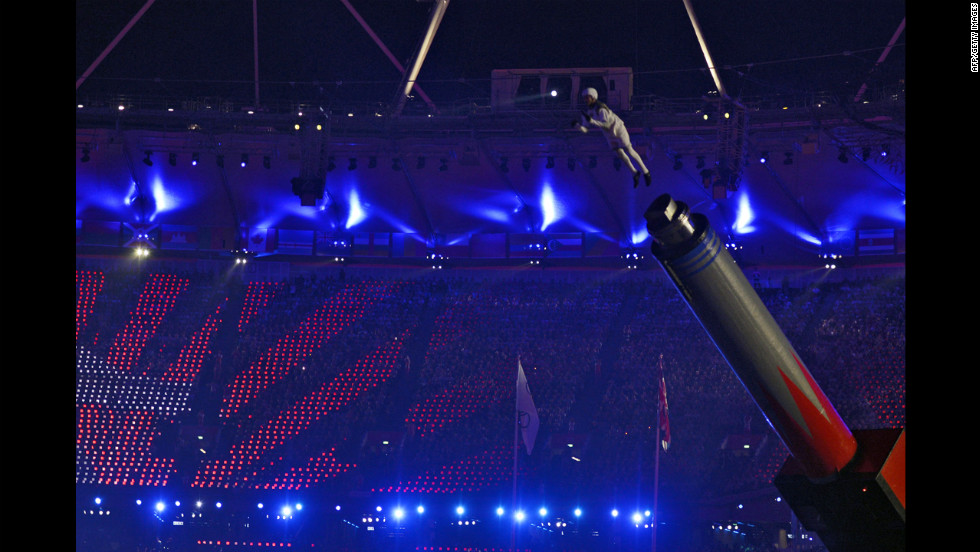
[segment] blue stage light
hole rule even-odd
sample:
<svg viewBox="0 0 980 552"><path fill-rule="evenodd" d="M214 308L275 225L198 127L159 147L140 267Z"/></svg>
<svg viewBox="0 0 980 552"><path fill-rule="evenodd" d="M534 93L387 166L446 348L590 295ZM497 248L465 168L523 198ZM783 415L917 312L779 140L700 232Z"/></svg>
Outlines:
<svg viewBox="0 0 980 552"><path fill-rule="evenodd" d="M367 215L363 208L356 190L352 189L349 195L348 200L349 210L345 228L348 229L363 221L367 216Z"/></svg>
<svg viewBox="0 0 980 552"><path fill-rule="evenodd" d="M736 220L732 227L733 232L740 234L747 234L756 230L751 224L756 218L755 214L751 205L747 194L742 193L738 201L738 206L736 214Z"/></svg>
<svg viewBox="0 0 980 552"><path fill-rule="evenodd" d="M541 196L541 210L543 218L541 227L541 231L546 230L548 226L560 219L563 214L560 209L555 197L554 193L549 183L545 183L542 189Z"/></svg>

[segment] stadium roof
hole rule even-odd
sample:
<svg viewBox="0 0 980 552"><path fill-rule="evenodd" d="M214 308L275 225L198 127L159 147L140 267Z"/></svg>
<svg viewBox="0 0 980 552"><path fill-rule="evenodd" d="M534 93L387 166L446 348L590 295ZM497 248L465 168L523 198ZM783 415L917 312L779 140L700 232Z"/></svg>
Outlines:
<svg viewBox="0 0 980 552"><path fill-rule="evenodd" d="M76 219L162 225L420 236L428 247L467 243L473 252L474 237L536 233L601 236L624 249L648 245L642 212L660 193L670 193L706 215L725 236L743 245L747 263L793 263L827 252L858 253L884 234L887 253L904 253L905 226L904 2L724 2L640 0L618 2L540 1L249 1L77 0L76 9L76 179ZM617 108L654 177L654 186L635 189L598 133L577 136L567 126L578 109L573 91L591 81L611 85L603 70L628 70L628 85L602 91L606 101L621 98ZM542 92L550 79L567 84L564 98L494 96L500 70L540 72ZM324 196L316 207L302 206L289 183L300 174L315 175L324 182ZM418 70L409 94L402 94L414 69ZM236 167L242 155L251 157L248 168ZM316 135L300 124L320 123ZM195 153L204 161L192 169L189 163ZM718 167L735 168L734 180ZM81 163L83 149L93 161Z"/></svg>

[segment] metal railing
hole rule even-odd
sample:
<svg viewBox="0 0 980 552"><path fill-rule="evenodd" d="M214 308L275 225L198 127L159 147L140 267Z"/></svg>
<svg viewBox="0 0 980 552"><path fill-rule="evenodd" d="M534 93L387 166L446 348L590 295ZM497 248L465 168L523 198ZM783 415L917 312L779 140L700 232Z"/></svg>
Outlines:
<svg viewBox="0 0 980 552"><path fill-rule="evenodd" d="M371 101L339 101L334 103L311 100L270 100L256 106L254 101L213 96L174 97L146 95L117 95L96 97L81 96L75 98L79 109L95 109L125 111L235 114L292 115L300 113L322 113L332 116L372 116L382 118L390 116L391 106L385 102ZM407 117L463 117L497 113L570 111L568 107L553 106L543 103L495 108L488 97L460 97L436 103L439 111L435 112L420 101L409 102L401 115ZM841 99L833 92L817 91L813 92L736 98L748 111L804 109L837 104ZM717 101L717 97L670 98L654 95L633 95L630 112L656 114L691 114L703 109L706 102ZM904 104L905 96L904 86L894 85L866 90L862 100L862 104Z"/></svg>

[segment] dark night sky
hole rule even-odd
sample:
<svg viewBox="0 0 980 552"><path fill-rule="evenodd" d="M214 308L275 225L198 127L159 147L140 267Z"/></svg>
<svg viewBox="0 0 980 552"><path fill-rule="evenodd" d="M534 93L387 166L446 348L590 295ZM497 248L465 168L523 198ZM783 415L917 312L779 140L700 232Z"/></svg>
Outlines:
<svg viewBox="0 0 980 552"><path fill-rule="evenodd" d="M491 69L631 66L635 73L634 93L676 98L697 96L715 88L683 0L451 0L417 81L431 98L488 97ZM821 90L855 93L862 83L894 84L905 78L905 32L883 66L871 73L876 61L906 15L904 0L832 0L819 2L792 0L691 0L716 65L723 67L722 79L730 95L742 97L765 94ZM78 96L110 94L197 95L250 98L255 88L252 0L157 0L79 88ZM263 98L303 99L324 96L350 100L389 101L396 95L401 75L340 0L258 0L258 72ZM401 63L407 67L428 23L431 2L415 0L349 0ZM143 6L146 0L76 0L76 76L77 80Z"/></svg>

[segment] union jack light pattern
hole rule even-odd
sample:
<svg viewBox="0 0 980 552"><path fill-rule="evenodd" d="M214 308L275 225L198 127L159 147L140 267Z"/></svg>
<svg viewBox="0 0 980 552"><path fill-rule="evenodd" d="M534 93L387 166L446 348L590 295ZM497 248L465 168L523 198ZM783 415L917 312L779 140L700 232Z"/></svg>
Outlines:
<svg viewBox="0 0 980 552"><path fill-rule="evenodd" d="M299 489L326 484L339 478L354 477L359 465L351 451L360 436L351 433L354 423L381 413L394 380L409 371L406 346L414 337L424 310L404 307L429 293L416 282L328 282L299 299L293 286L280 282L250 282L234 286L196 281L171 274L121 275L94 270L76 270L76 484L164 486L178 482L200 488ZM400 412L389 413L418 440L452 439L451 428L477 415L507 408L501 391L511 376L512 361L501 355L470 375L447 379L440 388L416 392ZM502 430L498 447L461 449L458 458L440 469L419 465L416 474L404 474L404 480L376 481L375 492L401 491L445 493L493 486L510 479L508 433ZM426 332L414 370L442 369L434 358L451 343L457 343L480 324L491 299L466 297L463 305L430 305ZM504 411L493 414L504 421Z"/></svg>
<svg viewBox="0 0 980 552"><path fill-rule="evenodd" d="M653 449L659 379L650 359L663 350L670 396L671 451L661 468L665 477L700 477L696 463L676 461L696 454L703 420L755 411L734 375L674 291L663 286L632 291L618 282L571 284L536 282L404 279L243 280L241 273L171 273L136 270L76 268L76 484L123 486L180 486L204 489L353 489L376 493L466 493L511 483L514 449L515 366L520 357L541 421L542 435L589 431L603 442L603 455L576 468L581 483L631 478L630 470L615 469L612 458L635 457ZM790 336L811 335L808 363L821 381L844 377L827 393L851 427L904 427L904 288L881 285L873 302L865 288L796 297L776 289L766 304ZM773 442L753 459L752 479L768 484L787 456L780 443ZM594 425L575 414L572 403L584 393L595 393ZM600 351L614 333L619 339L615 363L601 364ZM371 441L371 430L398 430L394 440ZM836 354L842 341L859 354L854 359ZM531 458L519 470L551 469ZM604 387L589 387L593 377L610 379ZM688 407L712 397L702 413ZM546 437L534 454L548 455ZM801 303L823 300L823 308Z"/></svg>

